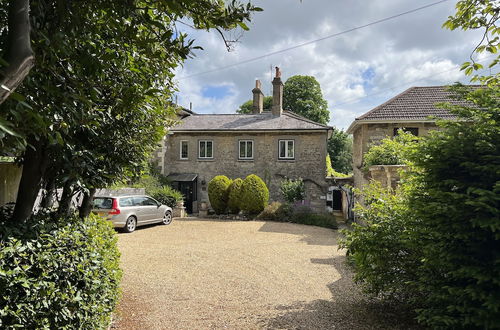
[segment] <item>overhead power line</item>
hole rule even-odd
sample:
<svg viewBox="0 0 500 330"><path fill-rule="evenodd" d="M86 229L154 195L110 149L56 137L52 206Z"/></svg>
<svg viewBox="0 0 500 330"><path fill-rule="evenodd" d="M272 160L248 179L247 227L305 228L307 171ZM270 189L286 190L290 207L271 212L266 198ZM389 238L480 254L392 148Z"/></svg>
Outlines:
<svg viewBox="0 0 500 330"><path fill-rule="evenodd" d="M302 47L345 34L368 27L384 22L409 14L449 1L450 0L442 0L426 5L410 10L391 16L343 31L320 38L286 48L248 59L225 66L220 67L205 71L196 73L182 77L178 78L178 80L182 80L210 73L216 72L248 63L258 60L263 59L270 56L282 53Z"/></svg>

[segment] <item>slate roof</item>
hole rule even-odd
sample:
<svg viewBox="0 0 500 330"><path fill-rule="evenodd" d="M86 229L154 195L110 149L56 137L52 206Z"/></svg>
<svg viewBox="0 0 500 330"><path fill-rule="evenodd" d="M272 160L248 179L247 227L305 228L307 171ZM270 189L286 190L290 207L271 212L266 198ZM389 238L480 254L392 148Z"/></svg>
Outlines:
<svg viewBox="0 0 500 330"><path fill-rule="evenodd" d="M299 130L328 130L333 129L329 126L320 124L290 112L284 111L281 116L275 116L270 112L266 112L259 114L193 114L185 118L178 124L171 129L172 132L187 131L253 131L286 130L296 131Z"/></svg>
<svg viewBox="0 0 500 330"><path fill-rule="evenodd" d="M448 90L448 86L429 86L427 87L412 87L394 97L357 118L350 126L346 132L352 133L355 126L359 123L369 123L370 121L383 122L425 121L428 121L430 116L445 119L453 119L457 117L445 109L437 108L435 103L448 102L459 105L470 105L465 102L454 99L452 93ZM482 87L479 85L471 85L467 87L475 89Z"/></svg>

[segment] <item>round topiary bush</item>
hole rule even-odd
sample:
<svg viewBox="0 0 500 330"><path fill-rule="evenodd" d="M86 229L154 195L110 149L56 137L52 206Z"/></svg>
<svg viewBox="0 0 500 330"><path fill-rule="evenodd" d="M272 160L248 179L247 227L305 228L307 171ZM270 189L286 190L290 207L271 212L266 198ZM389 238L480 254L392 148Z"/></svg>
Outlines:
<svg viewBox="0 0 500 330"><path fill-rule="evenodd" d="M250 174L252 175L247 176L243 182L242 189L242 195L241 202L240 206L242 210L251 214L257 214L263 211L268 204L269 196L269 191L265 183L261 178L254 174Z"/></svg>
<svg viewBox="0 0 500 330"><path fill-rule="evenodd" d="M222 175L220 175L215 177L209 182L208 186L208 190L209 200L212 207L217 214L221 214L225 212L227 208L228 204L228 197L229 189L228 189L232 182L230 179Z"/></svg>
<svg viewBox="0 0 500 330"><path fill-rule="evenodd" d="M119 268L119 255L116 233L109 222L93 215L83 220L75 216L62 219L55 219L49 215L44 214L33 217L26 222L16 223L0 220L0 298L0 327L4 329L18 328L33 329L105 329L109 326L111 315L118 301L121 272Z"/></svg>
<svg viewBox="0 0 500 330"><path fill-rule="evenodd" d="M243 180L239 178L236 178L232 183L229 188L229 195L228 206L230 213L234 213L235 214L239 212L241 208L240 205L241 204L242 190Z"/></svg>

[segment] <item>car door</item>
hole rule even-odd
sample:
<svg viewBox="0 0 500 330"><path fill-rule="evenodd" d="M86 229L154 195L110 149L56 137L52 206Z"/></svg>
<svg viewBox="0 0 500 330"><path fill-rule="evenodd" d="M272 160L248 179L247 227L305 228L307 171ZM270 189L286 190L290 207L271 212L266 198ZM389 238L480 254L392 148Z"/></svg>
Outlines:
<svg viewBox="0 0 500 330"><path fill-rule="evenodd" d="M134 204L138 210L138 222L143 224L153 222L155 221L157 208L157 203L152 199L148 197L144 196L134 197Z"/></svg>

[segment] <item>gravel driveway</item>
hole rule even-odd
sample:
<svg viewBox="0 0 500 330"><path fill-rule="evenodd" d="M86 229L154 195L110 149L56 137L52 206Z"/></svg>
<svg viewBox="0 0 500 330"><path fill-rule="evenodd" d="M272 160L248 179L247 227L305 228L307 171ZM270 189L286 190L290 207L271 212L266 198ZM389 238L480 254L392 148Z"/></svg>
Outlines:
<svg viewBox="0 0 500 330"><path fill-rule="evenodd" d="M124 274L122 283L123 295L113 328L122 329L360 329L410 329L412 324L405 324L408 316L402 316L400 312L364 298L353 283L351 273L345 264L345 252L338 250L339 233L330 229L286 223L251 221L219 221L198 219L175 220L171 225L140 228L132 234L119 234L119 245L122 255L121 261Z"/></svg>

